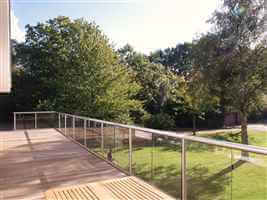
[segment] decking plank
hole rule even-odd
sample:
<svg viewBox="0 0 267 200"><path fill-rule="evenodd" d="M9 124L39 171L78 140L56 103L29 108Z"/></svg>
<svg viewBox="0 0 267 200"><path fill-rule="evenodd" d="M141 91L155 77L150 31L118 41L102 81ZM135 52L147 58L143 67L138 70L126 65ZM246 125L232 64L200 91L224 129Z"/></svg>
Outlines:
<svg viewBox="0 0 267 200"><path fill-rule="evenodd" d="M84 149L67 138L54 129L35 129L33 130L5 131L0 131L0 181L1 179L0 195L1 199L5 200L30 199L44 199L45 197L44 193L49 189L65 187L66 186L73 186L79 184L83 184L115 178L125 177L125 174L114 168L102 160L89 153ZM52 192L50 195L52 199L57 199ZM66 197L70 198L70 195L66 194Z"/></svg>
<svg viewBox="0 0 267 200"><path fill-rule="evenodd" d="M70 194L68 200L78 200L81 198L77 196L77 190L83 191L87 195L83 196L88 200L173 200L175 199L167 195L153 186L149 186L149 192L148 190L147 183L137 178L132 176L114 179L92 183L89 183L85 185L80 185L58 189L51 190L47 191L46 196L46 200L51 200L49 195L54 192L60 194ZM141 191L136 189L136 185L143 186ZM64 198L57 200L65 200Z"/></svg>

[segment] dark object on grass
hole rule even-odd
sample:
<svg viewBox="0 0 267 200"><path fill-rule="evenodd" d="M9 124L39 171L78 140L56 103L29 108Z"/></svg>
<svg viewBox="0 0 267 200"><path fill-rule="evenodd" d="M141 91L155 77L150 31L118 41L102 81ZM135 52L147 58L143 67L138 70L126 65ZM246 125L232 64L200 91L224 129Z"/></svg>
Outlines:
<svg viewBox="0 0 267 200"><path fill-rule="evenodd" d="M107 156L108 161L111 161L112 163L112 149L110 148L108 153Z"/></svg>

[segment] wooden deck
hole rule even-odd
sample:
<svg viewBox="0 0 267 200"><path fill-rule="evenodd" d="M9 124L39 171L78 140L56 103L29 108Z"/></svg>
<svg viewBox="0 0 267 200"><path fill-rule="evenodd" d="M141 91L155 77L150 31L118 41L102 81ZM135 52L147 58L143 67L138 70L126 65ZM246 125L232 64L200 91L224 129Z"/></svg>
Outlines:
<svg viewBox="0 0 267 200"><path fill-rule="evenodd" d="M50 190L46 192L46 196L48 200L66 200L70 199L85 200L175 200L175 199L165 194L161 191L152 186L137 178L132 176L121 178L104 181L71 187Z"/></svg>
<svg viewBox="0 0 267 200"><path fill-rule="evenodd" d="M54 129L35 129L33 130L7 131L0 131L0 200L12 200L34 199L34 200L45 199L45 191L53 189L77 185L125 177L123 173L113 167L102 160L89 153L78 145L66 138Z"/></svg>

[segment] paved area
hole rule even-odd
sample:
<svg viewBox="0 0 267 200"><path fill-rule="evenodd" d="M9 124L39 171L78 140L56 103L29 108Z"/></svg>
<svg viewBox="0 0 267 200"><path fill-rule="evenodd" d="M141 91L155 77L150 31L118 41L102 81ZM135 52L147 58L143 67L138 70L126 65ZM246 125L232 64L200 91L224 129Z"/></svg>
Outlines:
<svg viewBox="0 0 267 200"><path fill-rule="evenodd" d="M204 135L211 134L211 135L214 134L224 132L236 132L241 131L241 126L234 126L236 127L225 129L221 129L207 130L199 131L198 130L197 135L206 134ZM248 124L248 129L260 131L266 131L267 134L267 124Z"/></svg>

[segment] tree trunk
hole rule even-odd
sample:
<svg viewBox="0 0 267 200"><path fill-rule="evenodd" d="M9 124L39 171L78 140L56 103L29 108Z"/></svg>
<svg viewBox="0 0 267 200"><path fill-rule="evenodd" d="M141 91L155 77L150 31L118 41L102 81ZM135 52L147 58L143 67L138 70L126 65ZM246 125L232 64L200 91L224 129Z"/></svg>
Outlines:
<svg viewBox="0 0 267 200"><path fill-rule="evenodd" d="M242 144L248 144L248 140L247 125L247 115L242 113L241 116L241 130Z"/></svg>
<svg viewBox="0 0 267 200"><path fill-rule="evenodd" d="M247 124L247 114L243 113L241 113L241 140L242 144L248 144L248 139ZM248 157L248 152L242 151L242 156Z"/></svg>
<svg viewBox="0 0 267 200"><path fill-rule="evenodd" d="M196 115L194 113L193 118L193 135L196 135Z"/></svg>
<svg viewBox="0 0 267 200"><path fill-rule="evenodd" d="M224 90L222 90L221 94L220 103L221 107L220 105L220 111L222 112L223 120L223 127L227 126L225 124L225 117L226 113L225 110L225 106L226 102L225 104Z"/></svg>

